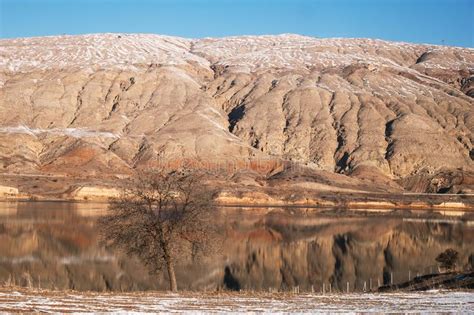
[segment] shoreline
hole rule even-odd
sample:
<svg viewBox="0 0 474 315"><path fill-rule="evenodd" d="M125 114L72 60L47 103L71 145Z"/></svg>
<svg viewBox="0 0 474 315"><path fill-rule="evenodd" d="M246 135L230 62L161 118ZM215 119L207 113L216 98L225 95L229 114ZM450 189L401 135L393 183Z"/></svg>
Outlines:
<svg viewBox="0 0 474 315"><path fill-rule="evenodd" d="M325 296L336 296L380 294L393 295L408 293L429 293L448 293L453 292L472 293L474 289L464 288L442 288L436 289L415 291L403 290L404 289L393 290L391 285L382 285L379 287L375 287L371 290L351 290L348 294L345 288L341 290L335 290L322 292L322 288L315 288L314 293L310 290L293 290L299 288L297 286L284 290L277 290L275 287L270 290L250 290L242 289L238 291L227 289L199 290L189 290L185 289L174 292L167 290L156 290L158 289L146 290L120 291L116 290L103 291L87 290L84 291L71 289L53 289L15 285L0 284L0 293L5 291L14 292L36 293L59 294L104 295L113 295L117 294L124 295L138 295L177 296L175 295L190 296L198 295L207 296L245 296L250 297L254 296L261 297L279 297L305 295L318 297ZM472 272L460 272L457 274L472 274ZM416 282L415 279L402 284ZM439 276L444 274L435 274Z"/></svg>
<svg viewBox="0 0 474 315"><path fill-rule="evenodd" d="M372 209L401 210L401 209L431 211L457 211L474 212L474 194L440 194L399 191L390 192L384 191L356 190L342 191L335 186L332 190L312 188L312 189L278 185L268 186L240 185L215 182L210 183L211 187L219 187L214 198L216 205L222 207L268 207L315 208ZM108 203L110 199L120 197L122 190L121 186L112 181L100 184L86 181L56 182L49 183L41 182L35 182L36 190L30 190L13 182L0 184L0 201L5 202L66 202L81 203L85 202L102 203Z"/></svg>
<svg viewBox="0 0 474 315"><path fill-rule="evenodd" d="M321 199L299 200L294 201L274 200L270 202L265 200L255 200L250 201L246 198L233 197L231 201L220 201L218 196L216 206L226 208L236 207L241 208L280 208L284 207L293 208L320 209L330 209L337 208L355 210L404 210L427 211L444 211L455 212L457 211L474 212L474 204L460 202L446 201L439 203L430 203L430 200L422 200L411 202L398 203L396 198L401 196L393 194L394 200L375 201L369 200L365 201L357 200L357 196L351 200L347 195L339 200L333 201ZM56 198L37 196L21 196L11 197L0 197L0 202L4 203L19 202L50 202L59 203L63 202L70 203L87 203L108 204L111 197L103 197L97 198L93 196L86 198ZM366 194L367 197L376 197L376 194ZM428 197L421 194L418 195L422 197Z"/></svg>

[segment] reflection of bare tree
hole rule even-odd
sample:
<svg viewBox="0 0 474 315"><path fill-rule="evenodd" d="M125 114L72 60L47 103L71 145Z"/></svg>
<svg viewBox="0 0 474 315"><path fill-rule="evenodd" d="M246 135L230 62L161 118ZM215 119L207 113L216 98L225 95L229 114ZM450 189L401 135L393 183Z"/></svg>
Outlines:
<svg viewBox="0 0 474 315"><path fill-rule="evenodd" d="M124 193L122 197L113 201L110 206L110 213L99 220L99 224L105 243L113 247L123 249L127 254L136 256L149 267L152 272L157 272L166 268L169 279L170 290L177 291L177 285L175 273L175 265L188 256L195 260L201 253L210 251L217 239L215 225L211 217L215 211L213 204L213 192L203 183L204 177L195 173L174 171L172 172L153 172L141 175Z"/></svg>

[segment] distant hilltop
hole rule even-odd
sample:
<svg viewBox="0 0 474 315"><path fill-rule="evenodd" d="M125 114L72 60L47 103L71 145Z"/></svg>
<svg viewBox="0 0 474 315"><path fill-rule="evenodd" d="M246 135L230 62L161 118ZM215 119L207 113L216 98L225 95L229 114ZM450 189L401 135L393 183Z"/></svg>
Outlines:
<svg viewBox="0 0 474 315"><path fill-rule="evenodd" d="M463 52L468 55L474 53L474 49L443 46L412 44L369 39L317 38L291 34L252 36L239 36L219 38L189 39L169 36L148 34L123 34L108 33L104 34L50 36L0 40L2 56L0 67L12 71L24 71L30 69L38 69L68 67L121 67L154 63L166 65L175 65L193 62L206 66L216 63L235 67L240 66L242 70L251 70L271 68L284 68L297 69L303 67L324 67L349 65L355 62L363 62L390 66L405 65L401 51L414 52L420 50L427 53L423 61L433 67L440 67L448 69L461 69L474 66L461 57L450 56L445 53ZM433 55L444 52L444 58L433 58Z"/></svg>

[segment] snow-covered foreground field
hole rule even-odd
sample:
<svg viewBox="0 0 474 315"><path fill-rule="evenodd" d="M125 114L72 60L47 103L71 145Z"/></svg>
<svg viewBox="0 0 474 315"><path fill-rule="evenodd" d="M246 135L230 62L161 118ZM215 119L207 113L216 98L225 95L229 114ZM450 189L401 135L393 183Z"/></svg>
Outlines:
<svg viewBox="0 0 474 315"><path fill-rule="evenodd" d="M55 291L44 291L1 288L0 293L0 312L172 312L267 312L271 313L280 312L332 312L336 311L357 313L370 312L399 312L404 313L417 312L448 312L467 313L474 312L474 292L429 292L423 293L363 294L339 294L327 295L303 294L295 295L291 294L233 293L183 293L177 294L152 292L134 293L90 293Z"/></svg>

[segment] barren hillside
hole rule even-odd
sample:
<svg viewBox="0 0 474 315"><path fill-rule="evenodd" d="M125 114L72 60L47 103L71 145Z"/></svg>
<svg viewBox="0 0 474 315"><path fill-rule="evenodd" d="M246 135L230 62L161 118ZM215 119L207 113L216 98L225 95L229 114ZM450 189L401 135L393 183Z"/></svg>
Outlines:
<svg viewBox="0 0 474 315"><path fill-rule="evenodd" d="M368 190L470 193L474 190L474 49L409 44L363 39L320 39L295 35L251 36L193 40L166 36L134 34L98 34L0 40L0 171L4 174L35 174L89 178L122 176L130 174L136 169L156 165L161 161L177 163L188 159L204 165L216 165L224 169L231 165L238 169L245 165L265 175L278 173L278 163L301 167L296 173L322 176L331 183L354 189L358 187ZM257 175L252 172L233 180L244 182L255 179ZM293 176L287 176L284 181L302 182Z"/></svg>

